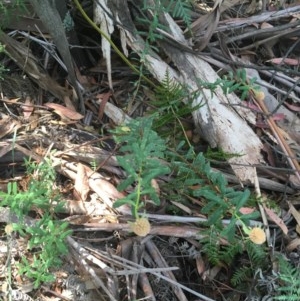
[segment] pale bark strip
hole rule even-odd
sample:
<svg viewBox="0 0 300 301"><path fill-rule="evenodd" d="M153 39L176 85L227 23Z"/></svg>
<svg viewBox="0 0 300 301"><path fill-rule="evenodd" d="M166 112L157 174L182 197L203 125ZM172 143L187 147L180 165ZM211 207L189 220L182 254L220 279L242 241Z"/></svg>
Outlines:
<svg viewBox="0 0 300 301"><path fill-rule="evenodd" d="M100 29L109 37L110 37L114 30L113 20L111 20L111 18L105 14L101 6L96 2L93 3L94 21L97 25L100 25ZM105 57L107 68L107 73L109 85L110 89L113 90L111 63L111 46L107 39L103 38L101 40L102 51L104 59ZM107 1L105 0L101 1L101 5L103 5L107 10Z"/></svg>

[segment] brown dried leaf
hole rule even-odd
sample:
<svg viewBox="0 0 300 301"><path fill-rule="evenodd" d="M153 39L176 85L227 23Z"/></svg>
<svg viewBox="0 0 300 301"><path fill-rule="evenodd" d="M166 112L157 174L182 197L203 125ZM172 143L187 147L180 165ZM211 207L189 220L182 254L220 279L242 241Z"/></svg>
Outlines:
<svg viewBox="0 0 300 301"><path fill-rule="evenodd" d="M212 268L207 270L203 273L202 278L205 282L206 279L206 281L208 280L212 281L214 278L215 280L215 278L222 268L222 267L218 265L213 267Z"/></svg>
<svg viewBox="0 0 300 301"><path fill-rule="evenodd" d="M70 109L58 104L52 103L46 103L45 106L54 110L55 114L56 113L64 119L79 120L83 118L84 118L84 116Z"/></svg>
<svg viewBox="0 0 300 301"><path fill-rule="evenodd" d="M273 28L273 24L272 26L271 24L267 22L264 22L262 23L260 28L263 29L269 28Z"/></svg>
<svg viewBox="0 0 300 301"><path fill-rule="evenodd" d="M264 205L263 204L264 209L271 220L279 227L280 227L284 234L286 234L288 233L288 229L284 222L272 209L268 208Z"/></svg>
<svg viewBox="0 0 300 301"><path fill-rule="evenodd" d="M155 191L159 197L160 193L160 188L158 182L154 179L151 180L151 185L155 190Z"/></svg>
<svg viewBox="0 0 300 301"><path fill-rule="evenodd" d="M191 209L186 206L183 204L178 202L172 201L170 202L175 206L179 208L185 212L189 214L193 214L192 213Z"/></svg>
<svg viewBox="0 0 300 301"><path fill-rule="evenodd" d="M268 62L272 62L272 63L277 65L284 64L292 66L298 66L300 64L300 60L299 59L285 58L274 58L270 60L268 60Z"/></svg>
<svg viewBox="0 0 300 301"><path fill-rule="evenodd" d="M25 120L29 118L31 115L34 109L33 103L30 97L26 97L26 99L24 105L21 106L21 108L23 111L23 115Z"/></svg>
<svg viewBox="0 0 300 301"><path fill-rule="evenodd" d="M4 118L0 120L0 138L1 138L13 132L15 128L17 129L21 126L19 122L18 121L13 119L9 117L2 117Z"/></svg>
<svg viewBox="0 0 300 301"><path fill-rule="evenodd" d="M197 270L199 274L200 275L201 275L205 272L205 268L206 266L204 261L202 257L198 258L197 256L196 260L196 264Z"/></svg>
<svg viewBox="0 0 300 301"><path fill-rule="evenodd" d="M66 200L65 202L65 206L66 212L70 214L70 216L79 216L77 215L83 216L87 214L87 211L85 207L85 203L83 201L79 200L76 201L72 200ZM75 196L75 192L74 190L74 194ZM79 194L78 197L80 197Z"/></svg>
<svg viewBox="0 0 300 301"><path fill-rule="evenodd" d="M298 225L300 226L300 214L293 205L292 203L288 202L289 208L291 213L295 219Z"/></svg>
<svg viewBox="0 0 300 301"><path fill-rule="evenodd" d="M286 246L286 250L287 252L291 252L297 248L298 248L298 247L300 244L300 238L296 238L294 239Z"/></svg>
<svg viewBox="0 0 300 301"><path fill-rule="evenodd" d="M244 215L247 214L253 213L255 210L255 208L247 207L243 207L241 208L240 208L239 212Z"/></svg>
<svg viewBox="0 0 300 301"><path fill-rule="evenodd" d="M90 190L89 185L87 173L85 168L83 164L79 163L77 167L77 171L74 188L74 197L79 201L85 201L87 198L88 194Z"/></svg>
<svg viewBox="0 0 300 301"><path fill-rule="evenodd" d="M284 102L285 106L287 106L291 111L298 112L300 111L300 106L298 105L289 104L288 102Z"/></svg>
<svg viewBox="0 0 300 301"><path fill-rule="evenodd" d="M96 97L102 100L99 107L98 116L99 119L102 120L104 113L105 109L105 105L106 105L109 99L112 95L113 94L109 91L110 92L100 94L99 93Z"/></svg>

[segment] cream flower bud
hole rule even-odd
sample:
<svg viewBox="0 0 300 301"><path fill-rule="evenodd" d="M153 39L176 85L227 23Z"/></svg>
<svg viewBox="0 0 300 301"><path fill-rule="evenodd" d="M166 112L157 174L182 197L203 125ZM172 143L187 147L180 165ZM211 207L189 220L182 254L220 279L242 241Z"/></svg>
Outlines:
<svg viewBox="0 0 300 301"><path fill-rule="evenodd" d="M257 227L255 227L251 229L248 235L249 235L249 238L253 243L258 244L262 244L266 241L266 237L265 233L262 228Z"/></svg>
<svg viewBox="0 0 300 301"><path fill-rule="evenodd" d="M151 226L147 218L138 218L134 223L130 223L130 227L131 229L136 235L141 236L145 236L149 234L151 229Z"/></svg>

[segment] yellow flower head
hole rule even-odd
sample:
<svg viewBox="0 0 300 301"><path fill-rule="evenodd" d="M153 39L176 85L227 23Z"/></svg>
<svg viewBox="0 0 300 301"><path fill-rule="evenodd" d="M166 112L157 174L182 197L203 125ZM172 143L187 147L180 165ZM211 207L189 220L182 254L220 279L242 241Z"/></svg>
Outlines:
<svg viewBox="0 0 300 301"><path fill-rule="evenodd" d="M14 230L13 225L11 224L7 224L5 227L5 231L7 235L11 235Z"/></svg>
<svg viewBox="0 0 300 301"><path fill-rule="evenodd" d="M258 227L255 227L251 229L248 235L249 235L249 238L253 243L258 244L262 244L266 241L266 237L265 233L262 229Z"/></svg>
<svg viewBox="0 0 300 301"><path fill-rule="evenodd" d="M134 223L130 223L130 227L131 229L136 235L141 236L145 236L150 233L151 227L149 222L147 218L143 218L143 217L141 218L137 218L135 222Z"/></svg>

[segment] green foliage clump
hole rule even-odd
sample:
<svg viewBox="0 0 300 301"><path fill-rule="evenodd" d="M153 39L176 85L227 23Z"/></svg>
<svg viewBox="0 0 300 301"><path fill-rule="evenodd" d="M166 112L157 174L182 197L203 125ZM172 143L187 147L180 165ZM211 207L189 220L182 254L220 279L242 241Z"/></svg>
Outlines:
<svg viewBox="0 0 300 301"><path fill-rule="evenodd" d="M127 173L127 178L118 186L120 190L129 190L128 196L115 202L115 207L127 204L131 206L134 218L138 218L139 210L144 206L145 197L149 197L155 204L159 204L159 199L154 188L151 184L152 179L171 173L168 183L168 198L170 199L169 191L173 190L178 197L182 199L192 197L200 199L204 202L201 213L207 215L207 221L202 225L209 228L202 234L207 237L201 241L203 245L203 252L212 264L231 267L235 260L246 257L247 264L241 269L233 270L232 284L236 286L248 281L253 276L256 269L264 266L266 253L262 246L256 245L247 238L242 240L236 232L238 228L248 234L250 220L259 217L259 213L241 214L240 209L248 205L250 197L250 190L241 191L231 188L222 174L218 172L213 172L203 153L196 154L192 147L187 147L185 142L179 143L175 149L167 148L167 142L158 136L152 128L156 117L139 118L123 126L118 127L114 132L115 141L121 144L121 155L117 157L119 163ZM224 223L225 218L228 222Z"/></svg>
<svg viewBox="0 0 300 301"><path fill-rule="evenodd" d="M163 80L160 85L156 87L155 92L154 100L150 102L151 107L155 107L155 122L153 127L155 131L159 131L163 137L168 136L178 136L178 132L180 133L184 133L185 129L180 119L181 118L189 115L201 106L192 107L192 103L194 99L197 95L196 93L190 93L187 88L180 84L172 80L168 71L166 74Z"/></svg>
<svg viewBox="0 0 300 301"><path fill-rule="evenodd" d="M210 263L214 265L232 267L234 271L231 281L234 286L238 286L244 282L250 281L258 267L262 268L265 264L266 253L262 246L256 245L246 237L243 241L236 232L240 224L242 231L249 226L250 219L256 219L259 215L258 211L248 214L241 214L240 208L247 206L250 198L250 190L245 190L241 191L231 188L224 177L221 173L212 171L209 163L202 153L196 154L192 148L187 150L182 142L176 149L168 151L168 156L174 176L169 184L172 188L176 187L176 191L179 197L190 196L195 197L204 203L200 213L207 215L207 222L203 223L210 228L201 232L205 237L201 241L203 253L206 255ZM240 269L235 269L232 263L240 258L245 258L247 263ZM224 221L225 219L229 220L225 225Z"/></svg>
<svg viewBox="0 0 300 301"><path fill-rule="evenodd" d="M17 215L19 219L22 219L31 209L36 208L42 209L51 215L62 210L63 205L60 201L60 196L58 191L53 190L53 185L55 181L56 174L55 171L51 165L51 160L45 159L40 165L28 162L26 163L28 175L34 174L33 178L30 180L27 191L22 192L18 190L17 183L9 183L8 188L8 193L6 194L1 193L3 198L2 204L10 207L13 212Z"/></svg>
<svg viewBox="0 0 300 301"><path fill-rule="evenodd" d="M13 224L13 229L19 233L22 237L29 237L28 244L28 249L34 254L32 259L28 259L24 256L20 264L19 272L34 280L34 287L36 288L43 282L49 282L54 280L54 276L49 269L60 266L62 262L59 256L67 254L68 250L65 242L65 238L72 233L67 228L69 223L56 221L54 215L56 212L61 211L64 205L57 191L53 190L53 186L55 181L55 171L51 164L51 160L46 159L38 165L27 162L27 171L34 174L28 186L28 190L23 192L17 190L17 183L8 183L8 193L0 192L1 205L10 207L11 211L20 219L18 223ZM35 224L27 225L24 221L25 216L33 209L42 210L44 215Z"/></svg>
<svg viewBox="0 0 300 301"><path fill-rule="evenodd" d="M205 231L206 237L201 241L203 245L202 251L205 253L210 263L214 265L221 266L225 264L230 265L232 261L237 254L241 254L243 251L243 244L241 243L230 244L225 246L220 244L219 234L219 230L212 225L209 230Z"/></svg>
<svg viewBox="0 0 300 301"><path fill-rule="evenodd" d="M233 269L233 274L230 280L232 285L237 288L242 290L247 289L252 282L256 269L265 269L267 264L266 257L266 251L261 245L257 245L248 240L244 241L236 237L231 243L223 244L220 243L220 231L212 225L209 230L203 232L206 237L201 242L203 246L202 249L210 263L215 266L230 267ZM242 260L244 265L236 264Z"/></svg>
<svg viewBox="0 0 300 301"><path fill-rule="evenodd" d="M71 15L69 10L68 10L63 20L63 25L66 31L67 32L68 32L74 29L74 21Z"/></svg>
<svg viewBox="0 0 300 301"><path fill-rule="evenodd" d="M172 186L176 188L179 194L191 195L194 197L200 197L205 199L205 203L201 211L208 216L207 226L215 226L219 229L221 237L225 237L231 243L234 239L237 223L241 222L248 226L250 219L256 219L259 215L258 211L250 214L241 214L240 209L245 206L250 195L250 190L238 191L228 186L227 181L221 173L212 171L210 165L207 161L202 153L196 154L192 147L187 151L182 149L184 144L179 144L175 152L168 152L171 159L171 164L177 176L172 181ZM230 223L223 228L222 219L230 217Z"/></svg>
<svg viewBox="0 0 300 301"><path fill-rule="evenodd" d="M120 150L123 154L122 156L118 156L117 159L120 165L125 171L127 173L127 177L118 187L119 190L124 190L130 186L135 185L134 190L128 194L125 198L118 200L114 203L115 208L125 204L129 204L132 209L132 213L135 218L138 218L138 212L144 205L143 197L148 196L157 206L161 203L154 187L152 186L151 181L155 178L170 172L169 166L163 164L163 160L165 156L166 145L163 139L158 136L156 132L151 129L153 121L153 117L151 118L138 118L132 121L125 126L118 127L114 132L115 141L122 144Z"/></svg>
<svg viewBox="0 0 300 301"><path fill-rule="evenodd" d="M139 22L147 27L147 32L140 32L141 36L142 35L146 34L146 43L152 44L153 43L158 40L162 38L162 35L157 32L157 28L159 28L164 29L163 25L160 23L159 19L159 15L163 12L163 8L160 2L161 1L154 1L154 6L152 5L148 5L147 1L144 0L143 3L142 9L143 13L143 17L139 18ZM149 9L151 12L151 20L149 20L146 16L146 14Z"/></svg>
<svg viewBox="0 0 300 301"><path fill-rule="evenodd" d="M220 87L224 93L225 94L229 94L233 92L240 94L240 97L243 101L248 96L250 91L255 90L259 90L259 86L255 84L257 79L255 78L248 80L247 77L245 69L239 69L235 72L237 73L230 72L222 78L220 78L213 83L203 82L199 82L200 86L203 88L209 89L213 93L217 87Z"/></svg>
<svg viewBox="0 0 300 301"><path fill-rule="evenodd" d="M192 5L193 1L189 0L164 0L162 1L158 0L154 0L154 4L149 5L148 2L144 0L143 3L142 10L144 13L144 18L141 18L140 21L145 24L149 25L148 36L150 41L154 43L157 39L161 39L163 37L159 34L158 34L156 29L159 28L164 29L164 28L159 20L160 14L169 13L173 17L181 19L187 27L190 27L192 19L191 17L192 9ZM145 17L148 10L151 11L151 20Z"/></svg>
<svg viewBox="0 0 300 301"><path fill-rule="evenodd" d="M65 238L73 232L67 229L68 223L61 223L52 220L52 219L49 215L45 214L35 226L27 227L23 227L19 224L15 225L14 229L24 236L30 235L30 239L28 244L29 250L37 250L30 261L24 257L22 259L19 272L34 280L34 287L37 288L42 282L51 282L56 279L49 269L61 266L62 262L60 256L68 254L68 249L65 242Z"/></svg>
<svg viewBox="0 0 300 301"><path fill-rule="evenodd" d="M249 285L249 281L253 275L253 271L252 267L248 265L244 265L244 266L239 267L234 273L231 279L231 281L232 285L236 287L241 284L248 285Z"/></svg>
<svg viewBox="0 0 300 301"><path fill-rule="evenodd" d="M21 11L26 11L25 1L23 0L13 0L15 1L10 1L8 2L4 1L0 1L0 18L1 16L0 29L6 28L7 24L11 18L15 18L17 9L18 10Z"/></svg>
<svg viewBox="0 0 300 301"><path fill-rule="evenodd" d="M0 66L0 80L3 80L3 76L4 72L9 71L9 70L5 68L1 63ZM5 49L4 44L3 46L0 42L0 54L5 52Z"/></svg>
<svg viewBox="0 0 300 301"><path fill-rule="evenodd" d="M192 8L193 1L189 0L162 0L162 5L166 11L172 15L172 17L181 19L187 27L190 27L192 20L191 16Z"/></svg>
<svg viewBox="0 0 300 301"><path fill-rule="evenodd" d="M250 241L246 241L246 244L245 244L247 252L249 259L252 264L252 266L258 267L259 265L261 268L266 262L266 254L265 249L260 247L259 245L255 244ZM263 262L264 264L262 264Z"/></svg>
<svg viewBox="0 0 300 301"><path fill-rule="evenodd" d="M209 146L208 148L204 155L207 160L218 160L222 161L227 160L234 157L242 156L241 154L235 153L227 153L223 151L220 149L211 149Z"/></svg>
<svg viewBox="0 0 300 301"><path fill-rule="evenodd" d="M265 249L261 246L255 244L250 241L246 241L244 245L244 249L248 259L243 266L237 268L234 273L231 279L231 283L236 287L239 285L243 285L243 288L247 288L248 284L252 281L256 270L266 268L266 253Z"/></svg>
<svg viewBox="0 0 300 301"><path fill-rule="evenodd" d="M278 282L279 286L276 290L278 295L274 297L274 300L281 301L298 301L300 297L300 272L299 267L293 267L284 257L280 255L278 259L279 261L279 265Z"/></svg>
<svg viewBox="0 0 300 301"><path fill-rule="evenodd" d="M154 0L153 3L149 4L149 1L144 0L140 11L141 15L138 19L139 23L147 30L138 32L143 36L146 36L146 44L144 52L148 52L152 48L153 50L157 50L153 44L164 37L162 33L158 29L166 31L166 27L162 24L161 19L161 14L169 13L172 17L181 19L186 27L190 28L192 21L192 5L193 1L189 0L162 0Z"/></svg>

